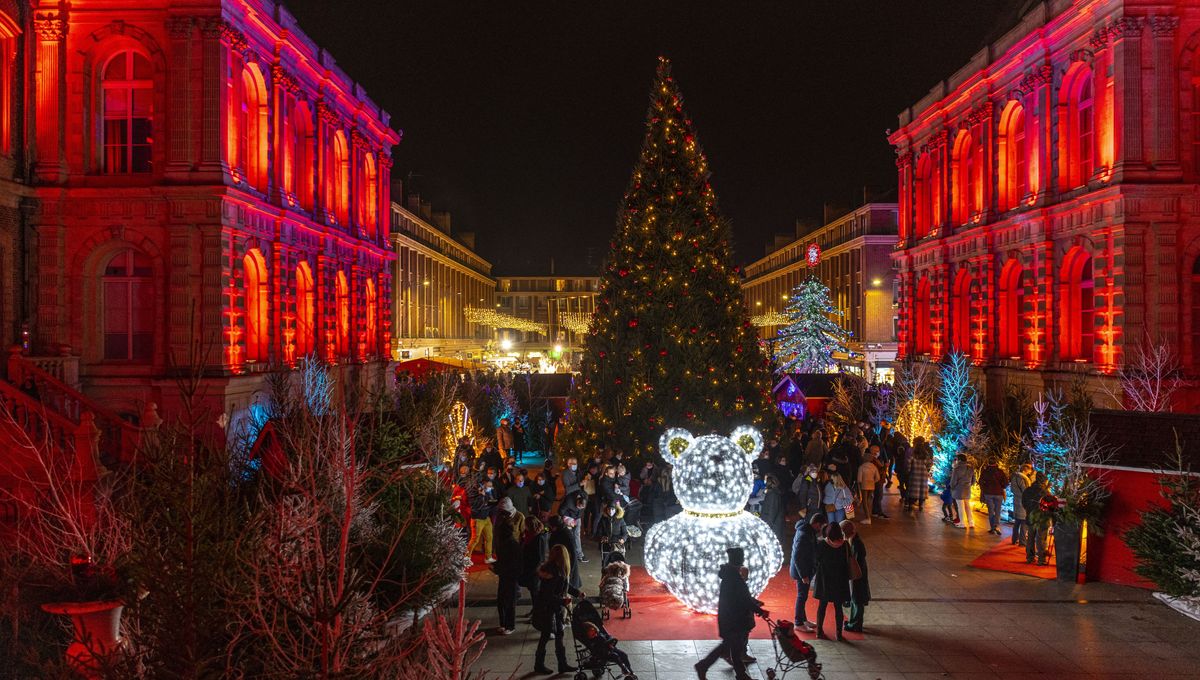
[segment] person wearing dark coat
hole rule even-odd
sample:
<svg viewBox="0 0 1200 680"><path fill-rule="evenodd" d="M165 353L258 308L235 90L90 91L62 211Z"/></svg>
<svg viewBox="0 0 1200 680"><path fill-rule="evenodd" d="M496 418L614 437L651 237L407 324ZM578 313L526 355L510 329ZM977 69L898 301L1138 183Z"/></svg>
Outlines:
<svg viewBox="0 0 1200 680"><path fill-rule="evenodd" d="M623 551L625 541L628 536L627 528L624 518L624 513L619 505L613 504L603 508L595 537L602 545L606 544L609 551Z"/></svg>
<svg viewBox="0 0 1200 680"><path fill-rule="evenodd" d="M813 578L816 570L815 555L819 536L827 523L826 516L821 512L816 512L796 522L792 546L790 565L790 577L797 582L797 594L794 615L794 620L796 625L810 631L815 630L815 624L806 619L806 606Z"/></svg>
<svg viewBox="0 0 1200 680"><path fill-rule="evenodd" d="M518 528L523 529L523 522L514 521L519 515L515 512L499 511L494 538L496 561L492 568L498 577L497 604L499 619L498 633L504 635L512 634L515 630L516 616L516 604L519 588L519 579L523 570L524 551L521 542L522 536L517 534ZM503 507L512 508L512 503L502 502Z"/></svg>
<svg viewBox="0 0 1200 680"><path fill-rule="evenodd" d="M548 515L557 499L557 493L556 484L544 473L536 473L531 490L531 497L530 501L531 507L535 514L542 516Z"/></svg>
<svg viewBox="0 0 1200 680"><path fill-rule="evenodd" d="M854 523L845 519L841 524L843 534L847 539L850 549L851 556L857 561L861 571L861 578L850 582L850 616L844 627L845 631L862 632L865 608L870 601L871 595L868 575L867 552L864 544L861 538L857 533Z"/></svg>
<svg viewBox="0 0 1200 680"><path fill-rule="evenodd" d="M825 483L820 480L819 470L814 466L808 466L796 478L792 485L792 493L798 503L800 516L804 518L813 516L817 513L822 511L822 489Z"/></svg>
<svg viewBox="0 0 1200 680"><path fill-rule="evenodd" d="M554 673L545 666L546 647L550 637L554 637L559 674L577 670L568 663L563 638L566 609L564 601L568 594L579 599L585 596L579 588L571 585L566 572L571 570L569 549L560 545L553 545L550 550L548 560L540 566L537 572L539 580L538 593L533 605L532 626L541 633L535 654L535 673L548 674Z"/></svg>
<svg viewBox="0 0 1200 680"><path fill-rule="evenodd" d="M754 614L767 616L768 612L763 609L763 603L751 596L746 580L748 572L744 564L744 551L741 547L727 548L728 562L720 567L718 574L720 580L717 617L719 634L723 641L694 667L700 680L706 680L708 670L719 658L726 657L735 670L735 680L747 680L751 677L746 673L744 656L750 631L755 627Z"/></svg>
<svg viewBox="0 0 1200 680"><path fill-rule="evenodd" d="M760 512L761 519L767 523L780 541L784 540L785 530L785 500L780 487L780 480L773 474L769 474L766 479L766 493L763 500Z"/></svg>
<svg viewBox="0 0 1200 680"><path fill-rule="evenodd" d="M518 580L520 585L529 590L531 602L536 600L540 580L537 576L537 569L546 560L549 550L549 534L542 522L535 517L531 517L526 519L526 529L522 541L522 572Z"/></svg>
<svg viewBox="0 0 1200 680"><path fill-rule="evenodd" d="M551 550L558 545L564 546L569 557L567 565L568 571L567 575L572 587L577 588L582 588L582 578L579 567L575 558L579 553L579 549L575 541L571 528L560 515L554 515L548 521L548 528L550 532L549 543Z"/></svg>
<svg viewBox="0 0 1200 680"><path fill-rule="evenodd" d="M485 468L489 467L498 470L503 468L504 460L500 452L492 442L488 442L478 459L483 464Z"/></svg>
<svg viewBox="0 0 1200 680"><path fill-rule="evenodd" d="M817 638L826 639L823 627L827 607L832 603L835 613L837 640L843 640L844 615L841 604L850 600L849 560L851 556L840 527L837 523L829 523L822 541L818 541L815 558L815 576L816 582L814 594L818 602L816 628Z"/></svg>
<svg viewBox="0 0 1200 680"><path fill-rule="evenodd" d="M531 496L531 490L528 485L528 482L524 474L520 472L516 472L513 477L512 482L504 491L504 495L511 500L517 511L524 515L529 515Z"/></svg>
<svg viewBox="0 0 1200 680"><path fill-rule="evenodd" d="M561 477L563 488L563 498L568 499L574 494L582 489L580 485L582 477L582 473L579 469L577 457L569 457L566 462L566 467L562 470Z"/></svg>

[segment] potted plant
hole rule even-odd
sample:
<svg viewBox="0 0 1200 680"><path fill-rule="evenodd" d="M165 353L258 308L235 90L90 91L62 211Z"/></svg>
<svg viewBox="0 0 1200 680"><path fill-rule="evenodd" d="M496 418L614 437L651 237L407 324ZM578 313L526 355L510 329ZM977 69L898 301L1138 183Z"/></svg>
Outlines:
<svg viewBox="0 0 1200 680"><path fill-rule="evenodd" d="M75 637L65 653L68 667L85 678L101 677L101 670L111 667L121 646L120 619L124 601L130 591L119 567L131 548L127 520L117 507L125 485L126 475L97 468L95 447L96 437L90 418L81 418L80 432L68 439L45 437L33 438L27 429L15 427L15 420L8 412L0 412L0 426L8 426L22 438L11 451L16 483L0 488L0 498L16 510L17 526L10 549L13 581L22 601L52 614L71 616Z"/></svg>
<svg viewBox="0 0 1200 680"><path fill-rule="evenodd" d="M1111 449L1098 441L1094 432L1085 421L1072 421L1065 428L1063 440L1065 450L1061 459L1060 473L1053 488L1058 507L1052 510L1057 579L1061 581L1075 582L1079 579L1083 537L1087 531L1099 535L1103 533L1103 514L1111 493L1107 486L1101 466L1111 457Z"/></svg>

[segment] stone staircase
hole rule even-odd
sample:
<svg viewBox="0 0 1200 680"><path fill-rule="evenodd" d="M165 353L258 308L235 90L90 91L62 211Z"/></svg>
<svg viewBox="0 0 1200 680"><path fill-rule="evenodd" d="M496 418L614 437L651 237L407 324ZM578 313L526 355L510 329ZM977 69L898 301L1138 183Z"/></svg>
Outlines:
<svg viewBox="0 0 1200 680"><path fill-rule="evenodd" d="M32 358L21 355L20 348L12 348L4 365L5 373L0 382L0 488L7 492L0 495L0 522L12 523L20 519L21 509L36 505L40 480L48 474L66 474L77 482L87 483L97 479L98 464L113 466L132 461L142 430L85 395L77 388L77 369L72 374L73 361L54 358ZM54 462L50 471L40 464L33 447L53 452Z"/></svg>

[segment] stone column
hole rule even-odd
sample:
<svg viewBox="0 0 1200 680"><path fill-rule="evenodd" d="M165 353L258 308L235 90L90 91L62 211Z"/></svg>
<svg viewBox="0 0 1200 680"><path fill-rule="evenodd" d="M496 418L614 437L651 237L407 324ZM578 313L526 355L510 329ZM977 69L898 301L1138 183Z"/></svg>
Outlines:
<svg viewBox="0 0 1200 680"><path fill-rule="evenodd" d="M1113 114L1115 127L1114 181L1121 181L1128 172L1142 170L1146 167L1143 141L1142 90L1142 77L1141 58L1143 21L1136 17L1123 17L1107 30L1111 40L1111 57L1113 62L1115 97Z"/></svg>
<svg viewBox="0 0 1200 680"><path fill-rule="evenodd" d="M213 180L222 182L229 169L225 143L228 136L228 89L227 76L231 45L241 36L220 18L213 18L205 21L202 27L202 67L201 72L202 140L200 170L218 174Z"/></svg>
<svg viewBox="0 0 1200 680"><path fill-rule="evenodd" d="M65 114L66 74L64 67L65 39L68 25L64 12L42 12L35 14L33 26L36 37L34 86L35 90L34 112L36 124L34 169L41 184L59 184L66 181L65 144L63 133L66 129Z"/></svg>
<svg viewBox="0 0 1200 680"><path fill-rule="evenodd" d="M1170 173L1173 177L1181 174L1177 120L1179 112L1177 75L1175 63L1174 41L1180 18L1173 16L1158 16L1151 19L1153 35L1154 103L1154 119L1156 136L1155 151L1153 160L1156 173Z"/></svg>
<svg viewBox="0 0 1200 680"><path fill-rule="evenodd" d="M193 169L196 125L193 103L200 100L200 93L195 90L196 80L192 76L193 49L196 20L189 16L173 16L166 23L170 43L169 86L168 99L170 107L170 144L168 148L166 170L167 175L177 175L188 172Z"/></svg>

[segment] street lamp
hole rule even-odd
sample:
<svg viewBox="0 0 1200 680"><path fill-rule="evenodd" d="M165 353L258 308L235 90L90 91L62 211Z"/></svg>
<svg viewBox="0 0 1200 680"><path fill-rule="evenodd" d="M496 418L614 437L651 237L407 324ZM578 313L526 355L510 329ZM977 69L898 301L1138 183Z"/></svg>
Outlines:
<svg viewBox="0 0 1200 680"><path fill-rule="evenodd" d="M513 344L511 340L507 338L505 338L500 341L500 348L504 351L508 351L512 349Z"/></svg>

